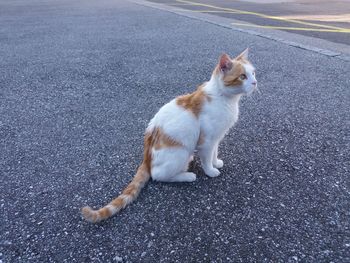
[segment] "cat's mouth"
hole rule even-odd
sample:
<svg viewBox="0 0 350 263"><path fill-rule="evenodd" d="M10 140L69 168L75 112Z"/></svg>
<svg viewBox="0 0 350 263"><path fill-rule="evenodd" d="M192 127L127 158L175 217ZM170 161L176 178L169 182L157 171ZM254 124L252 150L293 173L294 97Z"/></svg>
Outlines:
<svg viewBox="0 0 350 263"><path fill-rule="evenodd" d="M257 85L258 87L257 83L253 84L252 83L253 88L253 92L254 91L258 89Z"/></svg>
<svg viewBox="0 0 350 263"><path fill-rule="evenodd" d="M252 84L252 85L245 89L245 93L248 95L252 94L256 89L257 91L257 82L256 84Z"/></svg>
<svg viewBox="0 0 350 263"><path fill-rule="evenodd" d="M249 95L256 91L256 92L260 93L260 89L259 91L258 87L257 83L253 85L252 86L250 93L249 91L248 94Z"/></svg>

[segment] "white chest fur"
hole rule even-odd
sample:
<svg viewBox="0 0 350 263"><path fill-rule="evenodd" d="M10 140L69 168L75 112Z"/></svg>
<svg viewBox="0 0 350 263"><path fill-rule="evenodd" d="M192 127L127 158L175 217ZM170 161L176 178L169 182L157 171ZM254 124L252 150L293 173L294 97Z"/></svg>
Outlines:
<svg viewBox="0 0 350 263"><path fill-rule="evenodd" d="M202 129L206 136L213 139L222 139L222 138L228 130L228 129L232 127L238 119L239 111L239 97L231 99L220 97L212 97L212 100L205 105L203 111L200 118L200 125Z"/></svg>

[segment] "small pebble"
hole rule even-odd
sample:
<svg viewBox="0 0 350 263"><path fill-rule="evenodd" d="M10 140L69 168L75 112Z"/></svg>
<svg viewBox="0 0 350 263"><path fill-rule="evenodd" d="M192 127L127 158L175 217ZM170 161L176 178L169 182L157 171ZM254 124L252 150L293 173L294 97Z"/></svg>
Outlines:
<svg viewBox="0 0 350 263"><path fill-rule="evenodd" d="M123 261L122 257L116 256L112 259L117 262L122 262Z"/></svg>

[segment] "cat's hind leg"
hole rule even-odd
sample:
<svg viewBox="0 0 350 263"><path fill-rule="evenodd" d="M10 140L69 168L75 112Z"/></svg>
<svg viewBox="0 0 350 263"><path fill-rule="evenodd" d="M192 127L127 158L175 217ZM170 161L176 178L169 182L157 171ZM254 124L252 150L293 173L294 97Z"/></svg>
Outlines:
<svg viewBox="0 0 350 263"><path fill-rule="evenodd" d="M163 182L192 182L196 180L196 174L187 171L190 154L186 149L178 147L174 148L167 148L153 151L152 159L152 163L151 174L153 180Z"/></svg>
<svg viewBox="0 0 350 263"><path fill-rule="evenodd" d="M196 174L195 174L191 172L183 172L166 178L166 181L162 181L165 182L194 182L196 179Z"/></svg>

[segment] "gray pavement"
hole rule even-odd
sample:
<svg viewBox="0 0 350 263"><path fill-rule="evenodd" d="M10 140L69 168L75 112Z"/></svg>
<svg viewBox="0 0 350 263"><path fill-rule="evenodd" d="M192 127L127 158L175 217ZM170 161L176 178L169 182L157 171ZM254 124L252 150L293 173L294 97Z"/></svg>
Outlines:
<svg viewBox="0 0 350 263"><path fill-rule="evenodd" d="M292 33L326 40L335 43L350 44L350 0L344 0L324 1L318 0L236 0L147 0L152 2L165 4L192 12L200 12L212 14L218 16L241 21L240 25L248 29L272 28ZM241 24L250 24L245 26Z"/></svg>
<svg viewBox="0 0 350 263"><path fill-rule="evenodd" d="M0 1L0 208L0 262L350 262L349 103L350 99L349 62L175 14L123 1ZM81 219L79 209L85 205L99 207L118 194L133 176L142 157L142 135L148 121L161 106L175 96L189 92L198 84L208 79L220 53L236 54L247 47L251 48L251 61L255 64L261 94L256 93L242 101L239 124L227 135L220 148L220 154L225 163L221 177L207 179L196 160L191 169L199 175L198 180L190 184L167 184L150 182L135 203L115 217L95 226Z"/></svg>

